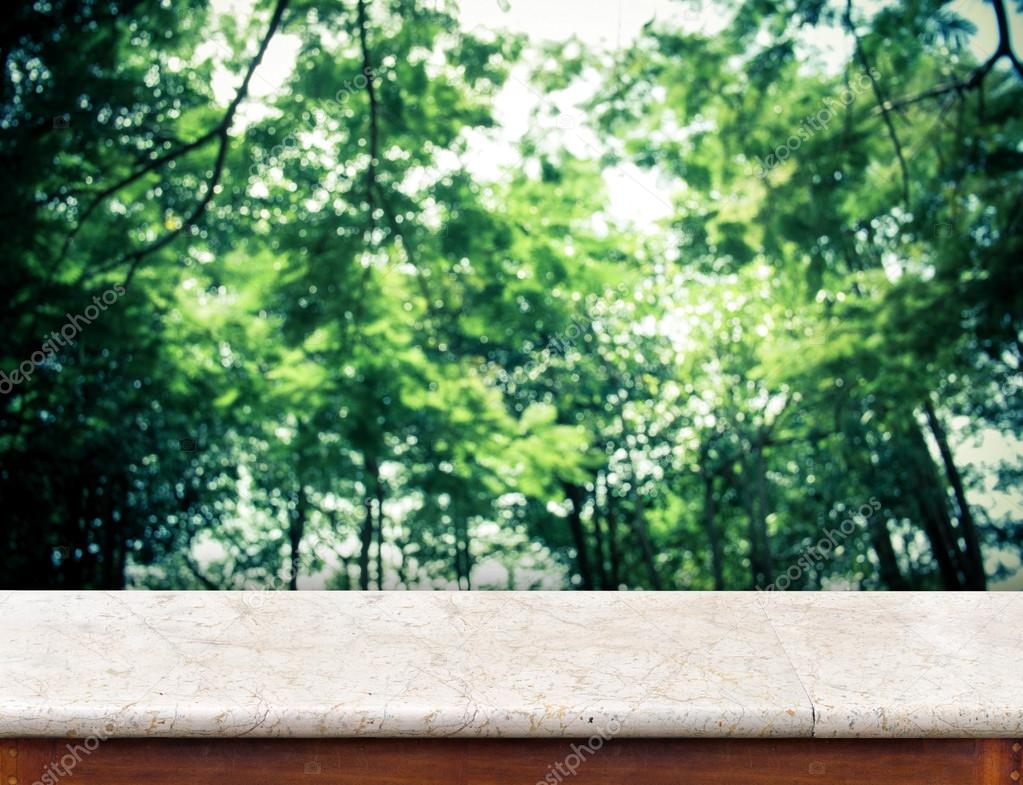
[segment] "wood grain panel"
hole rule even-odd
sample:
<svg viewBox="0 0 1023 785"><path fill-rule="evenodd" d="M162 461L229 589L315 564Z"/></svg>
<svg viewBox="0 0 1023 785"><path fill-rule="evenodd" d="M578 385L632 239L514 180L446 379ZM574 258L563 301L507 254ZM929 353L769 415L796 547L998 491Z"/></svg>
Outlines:
<svg viewBox="0 0 1023 785"><path fill-rule="evenodd" d="M111 739L88 751L80 740L23 739L3 742L6 749L17 747L17 757L3 756L4 785L176 785L365 785L679 785L686 783L697 785L1018 785L1010 776L1020 765L1011 740L615 739L595 751L582 740L375 740Z"/></svg>
<svg viewBox="0 0 1023 785"><path fill-rule="evenodd" d="M501 755L506 742L481 742L474 751L471 785L498 785L570 782L574 785L679 785L690 782L705 785L933 785L1013 785L995 774L996 766L1005 764L1007 748L1001 740L791 740L615 740L576 767L568 768L571 747L563 742L532 750L530 757L523 751Z"/></svg>
<svg viewBox="0 0 1023 785"><path fill-rule="evenodd" d="M17 757L19 753L18 744L18 740L14 739L0 739L0 785L5 785L8 781L9 777L16 776L17 772Z"/></svg>

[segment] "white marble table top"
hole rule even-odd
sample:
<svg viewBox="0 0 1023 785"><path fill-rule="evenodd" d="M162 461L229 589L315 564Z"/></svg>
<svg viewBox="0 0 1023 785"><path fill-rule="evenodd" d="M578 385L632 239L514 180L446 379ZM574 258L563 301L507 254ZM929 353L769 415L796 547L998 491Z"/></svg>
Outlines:
<svg viewBox="0 0 1023 785"><path fill-rule="evenodd" d="M681 737L1003 737L1023 734L1023 594L683 593L388 593L11 592L0 596L0 736L251 737L452 736L527 737L650 736Z"/></svg>

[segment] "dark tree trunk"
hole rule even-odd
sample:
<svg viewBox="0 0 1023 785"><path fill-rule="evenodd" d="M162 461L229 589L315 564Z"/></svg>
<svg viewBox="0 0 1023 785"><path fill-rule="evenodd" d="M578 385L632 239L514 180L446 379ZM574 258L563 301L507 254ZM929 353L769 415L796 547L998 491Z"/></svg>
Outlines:
<svg viewBox="0 0 1023 785"><path fill-rule="evenodd" d="M773 582L773 572L771 564L770 547L766 526L767 506L766 473L763 442L759 440L754 446L753 459L749 464L750 470L747 475L743 492L746 503L749 524L750 558L753 586L767 586Z"/></svg>
<svg viewBox="0 0 1023 785"><path fill-rule="evenodd" d="M878 558L880 578L884 586L890 590L903 591L910 589L910 582L902 575L894 549L887 523L886 506L882 503L867 519L867 529L872 548ZM846 472L853 477L860 476L873 487L882 487L882 482L877 470L870 459L870 450L864 427L858 417L845 430L843 453Z"/></svg>
<svg viewBox="0 0 1023 785"><path fill-rule="evenodd" d="M965 546L964 563L967 589L980 590L986 589L986 578L976 525L967 499L961 476L955 463L945 430L929 399L924 405L927 421L932 434L938 446L947 477L952 487L959 513L958 520Z"/></svg>
<svg viewBox="0 0 1023 785"><path fill-rule="evenodd" d="M710 561L714 590L719 591L724 590L723 563L721 540L716 521L716 499L714 493L714 475L704 470L703 476L704 488L704 493L702 523L708 538L710 550Z"/></svg>
<svg viewBox="0 0 1023 785"><path fill-rule="evenodd" d="M647 572L651 587L656 590L661 590L663 586L657 570L654 552L649 535L642 502L638 489L638 481L633 467L631 490L633 505L632 530L639 542L642 559Z"/></svg>
<svg viewBox="0 0 1023 785"><path fill-rule="evenodd" d="M456 541L453 555L456 578L456 584L459 589L463 589L463 578L462 553L457 526L455 532Z"/></svg>
<svg viewBox="0 0 1023 785"><path fill-rule="evenodd" d="M399 588L408 589L407 558L403 544L399 542L398 547L400 551L399 561L396 568L397 577Z"/></svg>
<svg viewBox="0 0 1023 785"><path fill-rule="evenodd" d="M462 537L461 530L461 526L456 513L453 516L453 531L455 540L454 543L453 560L456 578L456 583L459 589L463 589L463 581L465 578L463 563L463 553L461 543Z"/></svg>
<svg viewBox="0 0 1023 785"><path fill-rule="evenodd" d="M472 586L471 581L471 572L472 566L469 542L468 521L463 518L456 526L456 556L459 560L460 564L460 571L461 575L464 580L466 590L471 590Z"/></svg>
<svg viewBox="0 0 1023 785"><path fill-rule="evenodd" d="M407 558L406 552L407 544L407 538L404 528L399 525L396 532L394 541L398 552L398 561L396 567L396 571L399 587L404 588L408 588Z"/></svg>
<svg viewBox="0 0 1023 785"><path fill-rule="evenodd" d="M338 581L339 579L339 588L343 590L350 590L352 586L350 571L349 559L337 553L339 562ZM329 518L331 531L336 534L339 529L339 524L338 513L336 509L332 509L329 513Z"/></svg>
<svg viewBox="0 0 1023 785"><path fill-rule="evenodd" d="M120 533L121 529L115 522L113 515L113 497L110 488L106 486L102 506L103 510L101 532L102 565L101 569L102 577L101 588L116 590L124 587L124 574L117 575L119 560L117 552L119 543L121 539Z"/></svg>
<svg viewBox="0 0 1023 785"><path fill-rule="evenodd" d="M383 557L384 535L384 520L383 505L384 499L383 488L379 471L379 467L375 466L375 470L373 478L376 504L376 521L377 545L376 556L377 588L381 590L384 588L384 564Z"/></svg>
<svg viewBox="0 0 1023 785"><path fill-rule="evenodd" d="M300 477L299 486L294 499L294 505L289 511L290 518L289 535L290 548L289 590L293 591L297 590L297 585L300 569L300 549L305 527L308 508L308 501L304 486Z"/></svg>
<svg viewBox="0 0 1023 785"><path fill-rule="evenodd" d="M882 508L868 518L868 529L873 549L878 558L880 577L883 583L889 590L904 591L909 589L909 585L899 569L898 563Z"/></svg>
<svg viewBox="0 0 1023 785"><path fill-rule="evenodd" d="M61 572L63 581L68 588L79 588L83 586L82 560L87 552L87 544L83 522L83 512L87 490L79 485L73 495L74 499L71 511L66 524L67 528L64 537L64 542L60 544L61 552Z"/></svg>
<svg viewBox="0 0 1023 785"><path fill-rule="evenodd" d="M599 474L595 486L593 502L593 519L594 539L596 554L595 566L597 587L603 591L609 588L606 566L605 541L599 508L599 491L602 486L606 497L607 491L607 486L602 474Z"/></svg>
<svg viewBox="0 0 1023 785"><path fill-rule="evenodd" d="M915 499L922 524L938 566L944 588L950 591L960 590L965 587L953 553L953 544L949 539L947 527L944 518L946 513L936 509L942 502L924 492Z"/></svg>
<svg viewBox="0 0 1023 785"><path fill-rule="evenodd" d="M618 544L617 521L617 508L614 495L610 484L606 484L606 518L608 533L608 544L610 588L617 591L621 584L621 558Z"/></svg>
<svg viewBox="0 0 1023 785"><path fill-rule="evenodd" d="M962 554L956 542L947 507L947 498L942 484L939 480L930 452L919 428L911 424L908 431L908 467L911 473L915 504L924 532L928 538L945 590L959 590L965 587L962 575Z"/></svg>
<svg viewBox="0 0 1023 785"><path fill-rule="evenodd" d="M585 534L582 519L582 512L584 492L582 487L573 483L563 482L562 486L571 506L569 513L569 523L576 552L577 569L580 577L580 589L585 590L593 590L593 579L589 563Z"/></svg>
<svg viewBox="0 0 1023 785"><path fill-rule="evenodd" d="M338 573L339 587L342 590L352 590L352 585L349 562L347 558L343 557L339 557L339 566L340 568Z"/></svg>
<svg viewBox="0 0 1023 785"><path fill-rule="evenodd" d="M115 561L115 569L114 573L117 590L123 590L126 585L126 569L127 555L129 544L125 537L122 535L118 537Z"/></svg>
<svg viewBox="0 0 1023 785"><path fill-rule="evenodd" d="M374 502L370 492L371 485L370 478L376 474L377 465L374 459L366 453L364 457L365 476L364 517L360 532L359 575L359 586L361 590L368 590L370 582L370 559L374 530L373 506Z"/></svg>

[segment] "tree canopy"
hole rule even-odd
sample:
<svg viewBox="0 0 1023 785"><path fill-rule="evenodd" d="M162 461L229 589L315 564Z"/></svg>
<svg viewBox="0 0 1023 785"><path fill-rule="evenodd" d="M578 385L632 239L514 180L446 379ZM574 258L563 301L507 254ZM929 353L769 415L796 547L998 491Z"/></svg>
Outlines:
<svg viewBox="0 0 1023 785"><path fill-rule="evenodd" d="M982 6L997 40L988 58L974 55L975 28L953 3L744 0L703 9L718 25L694 25L690 2L646 25L632 45L617 50L465 27L454 0L261 0L248 8L200 0L44 0L14 4L2 26L0 310L0 460L4 585L19 588L325 588L982 589L1021 572L1023 248L1023 68L1011 44L1016 9L998 0ZM612 171L629 171L664 188L666 217L643 225L614 214ZM511 85L536 98L522 138L502 143L500 103ZM485 140L508 147L514 163L484 177ZM814 34L842 44L849 53L829 62L805 46ZM274 85L265 60L286 43L294 60ZM980 440L984 462L962 458Z"/></svg>

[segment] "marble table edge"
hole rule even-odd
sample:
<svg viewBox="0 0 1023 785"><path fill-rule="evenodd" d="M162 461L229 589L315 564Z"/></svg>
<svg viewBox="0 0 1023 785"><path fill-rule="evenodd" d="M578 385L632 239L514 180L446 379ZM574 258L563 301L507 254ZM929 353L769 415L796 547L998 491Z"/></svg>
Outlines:
<svg viewBox="0 0 1023 785"><path fill-rule="evenodd" d="M633 712L611 712L574 706L562 710L576 718L552 728L533 706L495 708L469 704L441 709L438 723L425 722L422 713L402 712L388 714L388 706L360 707L358 713L324 718L322 710L268 710L261 719L248 712L195 706L155 705L126 716L122 709L90 712L84 705L65 712L39 712L40 706L15 706L0 697L0 738L34 737L89 738L444 738L578 739L592 736L594 717L605 726L595 734L611 737L716 738L850 738L875 739L910 738L1020 738L1023 734L1023 704L973 705L974 715L965 719L955 707L936 704L917 708L912 716L893 707L867 701L851 706L830 706L817 700L811 673L795 661L771 611L786 605L809 602L804 594L799 601L789 598L779 603L753 592L736 592L731 594L762 597L756 602L787 661L785 668L802 690L805 702L785 708L775 703L742 705L739 720L729 726L717 705L700 706L684 718L644 706ZM987 725L984 716L999 715L997 721ZM0 594L0 604L9 600L12 593ZM608 723L618 723L613 733L607 734ZM364 594L404 594L400 592L368 592ZM522 593L510 593L536 598L538 593ZM484 711L484 720L476 721L478 712ZM235 598L251 592L232 592ZM589 724L582 718L592 713ZM185 593L159 592L164 595Z"/></svg>

